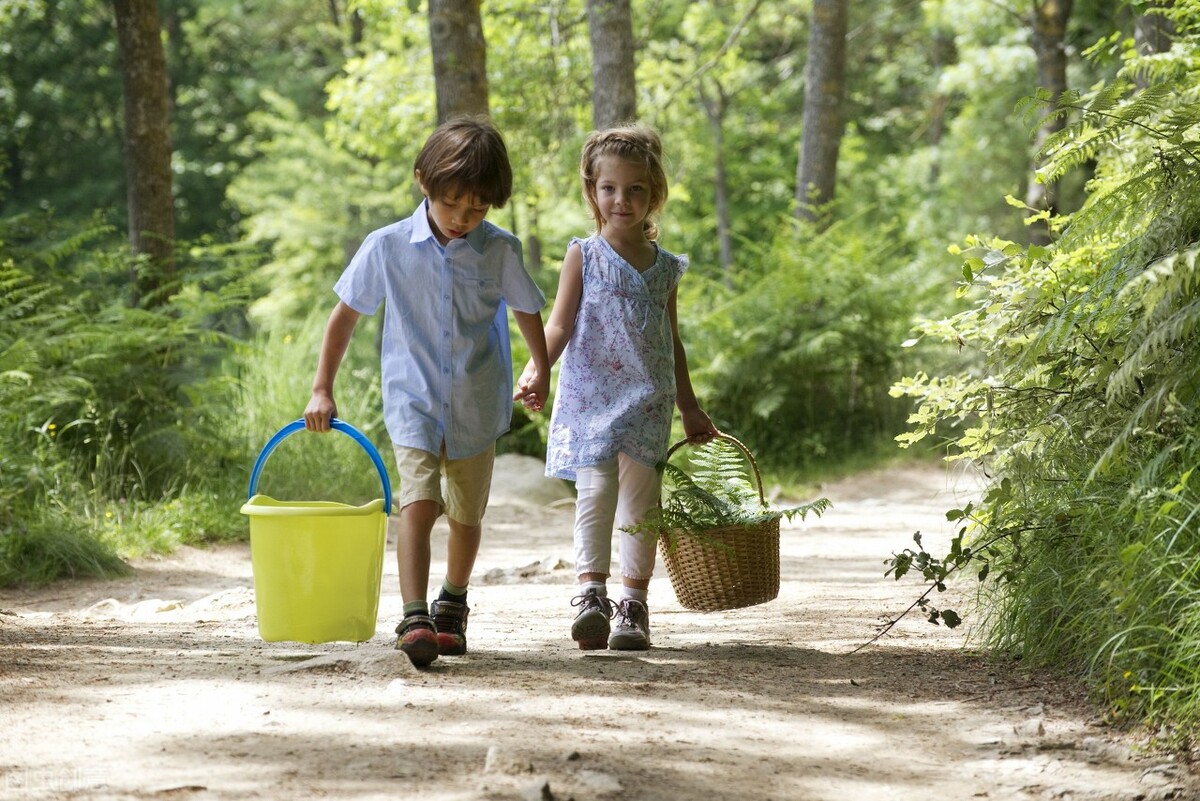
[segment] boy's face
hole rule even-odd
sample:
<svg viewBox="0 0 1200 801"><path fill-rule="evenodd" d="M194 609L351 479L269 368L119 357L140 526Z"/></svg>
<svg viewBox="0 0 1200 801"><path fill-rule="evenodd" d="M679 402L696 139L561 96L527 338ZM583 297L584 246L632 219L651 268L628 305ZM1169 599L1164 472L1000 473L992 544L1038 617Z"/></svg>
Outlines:
<svg viewBox="0 0 1200 801"><path fill-rule="evenodd" d="M428 199L428 216L431 227L440 244L444 246L451 240L465 236L483 222L491 206L482 202L473 194L468 192L450 193L438 198L430 197L422 183L422 190Z"/></svg>

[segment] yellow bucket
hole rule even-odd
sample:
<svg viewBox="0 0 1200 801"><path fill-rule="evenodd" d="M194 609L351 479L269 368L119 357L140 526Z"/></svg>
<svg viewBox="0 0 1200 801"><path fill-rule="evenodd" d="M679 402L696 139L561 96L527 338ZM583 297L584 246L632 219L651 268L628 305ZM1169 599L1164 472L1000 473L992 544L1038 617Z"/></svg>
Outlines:
<svg viewBox="0 0 1200 801"><path fill-rule="evenodd" d="M387 517L391 503L391 485L381 458L367 438L347 423L334 419L331 427L354 438L371 457L382 481L383 497L358 507L330 501L279 501L254 492L267 457L282 440L305 427L303 419L292 422L276 433L262 450L252 472L247 501L240 510L250 518L251 554L259 632L262 640L319 643L335 641L364 642L375 634L380 592Z"/></svg>

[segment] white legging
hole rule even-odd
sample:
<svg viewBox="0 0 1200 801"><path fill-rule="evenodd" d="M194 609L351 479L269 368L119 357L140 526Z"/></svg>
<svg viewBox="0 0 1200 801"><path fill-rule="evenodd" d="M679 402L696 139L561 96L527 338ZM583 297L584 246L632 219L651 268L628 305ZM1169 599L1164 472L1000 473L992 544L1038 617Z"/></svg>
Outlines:
<svg viewBox="0 0 1200 801"><path fill-rule="evenodd" d="M616 457L592 467L578 468L576 479L577 500L574 539L577 574L595 573L610 575L613 531L640 522L647 511L659 502L660 478L658 471L621 454ZM656 541L653 536L619 531L619 564L622 577L637 580L650 579L653 573L656 554Z"/></svg>

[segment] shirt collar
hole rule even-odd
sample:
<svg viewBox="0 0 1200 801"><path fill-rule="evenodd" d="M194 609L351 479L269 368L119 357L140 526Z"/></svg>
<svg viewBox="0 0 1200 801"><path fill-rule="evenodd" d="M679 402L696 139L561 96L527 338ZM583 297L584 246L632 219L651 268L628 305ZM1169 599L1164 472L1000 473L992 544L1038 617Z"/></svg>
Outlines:
<svg viewBox="0 0 1200 801"><path fill-rule="evenodd" d="M412 223L410 238L410 243L418 243L427 240L432 240L440 248L445 249L436 238L429 222L428 211L428 199L424 199L411 217ZM481 223L463 238L477 254L483 254L485 240L485 221Z"/></svg>

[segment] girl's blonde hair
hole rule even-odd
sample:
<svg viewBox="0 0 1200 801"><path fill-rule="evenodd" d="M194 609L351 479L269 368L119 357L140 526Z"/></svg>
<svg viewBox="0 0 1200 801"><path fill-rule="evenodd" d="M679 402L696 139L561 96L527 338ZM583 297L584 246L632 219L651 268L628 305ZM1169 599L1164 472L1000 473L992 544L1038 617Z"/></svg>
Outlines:
<svg viewBox="0 0 1200 801"><path fill-rule="evenodd" d="M596 225L596 232L600 233L604 224L596 199L596 181L599 159L608 156L614 156L644 166L647 172L650 195L648 213L643 225L645 237L651 241L657 240L660 231L654 219L665 204L669 192L663 163L661 141L657 133L648 127L638 124L631 124L593 132L587 138L583 147L580 165L580 175L583 196L590 208Z"/></svg>

